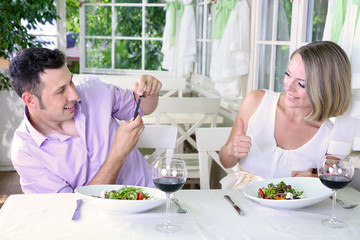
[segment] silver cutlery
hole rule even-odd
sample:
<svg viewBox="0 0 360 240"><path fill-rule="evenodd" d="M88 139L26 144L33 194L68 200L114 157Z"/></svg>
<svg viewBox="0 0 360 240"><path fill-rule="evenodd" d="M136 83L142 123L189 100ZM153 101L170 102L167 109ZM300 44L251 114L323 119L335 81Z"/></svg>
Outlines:
<svg viewBox="0 0 360 240"><path fill-rule="evenodd" d="M75 202L77 203L76 208L73 215L72 220L78 220L80 216L80 208L82 201L82 199L79 199Z"/></svg>
<svg viewBox="0 0 360 240"><path fill-rule="evenodd" d="M230 196L226 195L224 195L224 197L235 209L239 215L244 216L244 211L239 208L231 199Z"/></svg>
<svg viewBox="0 0 360 240"><path fill-rule="evenodd" d="M177 205L178 209L177 208L177 213L185 213L188 211L184 209L183 209L179 203L178 199L174 198L172 198L172 201Z"/></svg>
<svg viewBox="0 0 360 240"><path fill-rule="evenodd" d="M350 209L354 208L358 206L358 204L346 204L341 200L337 198L336 201L340 204L341 204L344 209ZM330 197L331 201L333 199L331 195Z"/></svg>

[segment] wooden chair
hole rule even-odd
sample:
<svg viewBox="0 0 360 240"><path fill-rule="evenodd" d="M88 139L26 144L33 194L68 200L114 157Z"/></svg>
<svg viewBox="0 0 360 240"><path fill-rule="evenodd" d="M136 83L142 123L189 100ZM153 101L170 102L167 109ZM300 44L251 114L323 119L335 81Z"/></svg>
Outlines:
<svg viewBox="0 0 360 240"><path fill-rule="evenodd" d="M196 131L197 146L199 158L200 187L202 189L210 189L210 172L212 161L213 160L228 174L234 171L231 169L224 168L220 162L219 156L218 152L221 148L226 142L229 136L231 131L231 127L221 127L217 128L198 128Z"/></svg>
<svg viewBox="0 0 360 240"><path fill-rule="evenodd" d="M220 98L216 97L184 97L180 98L172 97L167 98L161 97L157 108L151 115L144 116L144 124L169 124L176 127L178 131L178 136L176 142L176 148L182 147L186 140L192 148L197 149L196 139L193 138L196 129L206 124L211 127L216 127L218 122L222 122L223 118L218 115L220 104ZM188 178L200 178L199 169L198 156L197 152L193 153L183 153L181 150L175 155L184 159L187 164L188 172Z"/></svg>
<svg viewBox="0 0 360 240"><path fill-rule="evenodd" d="M144 131L142 133L136 146L140 149L156 149L149 155L144 156L150 165L157 157L162 155L173 156L176 142L177 134L177 128L173 126L163 125L145 125Z"/></svg>

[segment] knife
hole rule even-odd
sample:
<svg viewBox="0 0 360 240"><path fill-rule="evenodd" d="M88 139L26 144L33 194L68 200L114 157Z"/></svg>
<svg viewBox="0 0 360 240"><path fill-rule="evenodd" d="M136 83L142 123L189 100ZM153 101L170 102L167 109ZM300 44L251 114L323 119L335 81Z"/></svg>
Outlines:
<svg viewBox="0 0 360 240"><path fill-rule="evenodd" d="M78 220L80 216L80 206L82 202L82 199L79 199L76 201L77 205L73 215L72 220Z"/></svg>
<svg viewBox="0 0 360 240"><path fill-rule="evenodd" d="M235 209L239 215L244 216L244 211L239 208L231 199L230 196L226 195L224 195L224 197Z"/></svg>

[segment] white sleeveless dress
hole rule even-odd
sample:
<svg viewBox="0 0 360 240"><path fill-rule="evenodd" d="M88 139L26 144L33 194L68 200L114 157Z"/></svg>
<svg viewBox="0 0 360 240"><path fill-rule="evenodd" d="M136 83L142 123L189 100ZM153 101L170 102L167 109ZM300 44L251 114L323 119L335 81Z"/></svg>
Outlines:
<svg viewBox="0 0 360 240"><path fill-rule="evenodd" d="M252 145L248 157L240 159L238 168L245 170L230 174L221 180L222 188L242 188L246 186L249 181L257 181L262 179L260 178L268 179L284 177L290 177L292 171L307 171L317 167L318 160L325 154L328 146L333 125L329 120L325 121L318 130L316 134L306 143L297 149L287 150L278 147L274 135L276 114L276 110L280 94L267 90L258 108L249 120L248 124L247 135L251 137L251 141ZM250 174L246 173L247 170Z"/></svg>

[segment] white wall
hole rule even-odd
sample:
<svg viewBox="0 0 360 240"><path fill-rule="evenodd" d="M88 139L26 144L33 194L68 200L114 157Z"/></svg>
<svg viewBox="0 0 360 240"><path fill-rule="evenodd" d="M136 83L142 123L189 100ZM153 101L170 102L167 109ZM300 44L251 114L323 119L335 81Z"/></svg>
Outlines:
<svg viewBox="0 0 360 240"><path fill-rule="evenodd" d="M0 149L0 171L6 171L14 169L11 161L11 148L12 140L14 132L21 122L23 118L24 110L24 105L20 97L18 97L14 91L2 90L4 91L0 91L0 104L1 102L0 110L0 142L1 140Z"/></svg>

